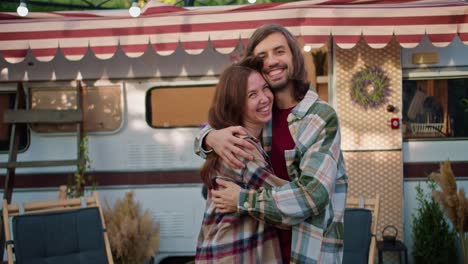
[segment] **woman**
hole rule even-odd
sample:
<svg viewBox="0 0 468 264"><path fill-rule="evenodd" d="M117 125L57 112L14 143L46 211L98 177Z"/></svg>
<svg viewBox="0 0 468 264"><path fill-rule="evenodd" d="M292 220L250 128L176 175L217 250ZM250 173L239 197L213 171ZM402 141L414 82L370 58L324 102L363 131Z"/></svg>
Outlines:
<svg viewBox="0 0 468 264"><path fill-rule="evenodd" d="M215 129L220 129L231 126L243 126L248 131L248 135L243 138L256 146L255 150L250 151L255 158L251 161L244 160L245 167L243 169L233 170L214 152L208 156L200 172L203 182L208 189L217 189L215 178L222 178L233 182L245 188L256 189L266 186L280 186L287 182L274 175L269 159L262 148L259 140L262 129L272 116L273 95L268 85L258 71L262 65L262 61L256 58L248 58L238 64L229 67L221 74L209 113L209 125ZM276 229L257 220L248 215L230 214L223 214L216 212L216 208L209 194L207 201L205 213L197 244L196 263L281 263L281 257L278 238Z"/></svg>

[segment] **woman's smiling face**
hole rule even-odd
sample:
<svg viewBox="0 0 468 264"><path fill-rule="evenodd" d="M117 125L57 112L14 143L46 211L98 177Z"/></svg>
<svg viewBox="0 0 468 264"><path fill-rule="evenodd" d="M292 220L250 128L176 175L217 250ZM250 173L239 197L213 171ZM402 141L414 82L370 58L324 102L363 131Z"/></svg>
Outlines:
<svg viewBox="0 0 468 264"><path fill-rule="evenodd" d="M260 73L256 72L252 72L248 77L247 86L247 91L246 96L244 118L244 126L247 128L251 128L257 130L262 128L272 117L273 94L265 80Z"/></svg>

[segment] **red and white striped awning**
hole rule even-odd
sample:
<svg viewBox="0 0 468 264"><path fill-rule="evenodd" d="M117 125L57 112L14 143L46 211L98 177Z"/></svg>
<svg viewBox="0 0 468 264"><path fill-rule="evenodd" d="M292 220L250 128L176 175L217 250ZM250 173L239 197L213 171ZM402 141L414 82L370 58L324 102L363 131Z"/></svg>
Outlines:
<svg viewBox="0 0 468 264"><path fill-rule="evenodd" d="M276 23L284 25L297 36L302 36L305 43L315 47L322 46L332 36L337 44L343 48L352 48L362 36L368 44L375 48L382 48L394 37L404 47L416 47L426 34L433 45L441 47L448 45L456 35L468 45L468 4L462 0L312 0L286 3L280 3L188 9L159 4L152 0L143 8L141 17L131 18L126 9L115 12L70 12L30 13L27 18L19 18L15 13L0 13L0 53L3 58L12 63L24 60L29 51L40 61L49 61L60 51L68 60L80 60L89 49L100 59L111 58L119 47L130 57L138 57L151 48L161 55L171 54L180 45L188 54L197 54L203 51L209 44L220 53L231 53L240 42L246 42L256 28L265 23Z"/></svg>

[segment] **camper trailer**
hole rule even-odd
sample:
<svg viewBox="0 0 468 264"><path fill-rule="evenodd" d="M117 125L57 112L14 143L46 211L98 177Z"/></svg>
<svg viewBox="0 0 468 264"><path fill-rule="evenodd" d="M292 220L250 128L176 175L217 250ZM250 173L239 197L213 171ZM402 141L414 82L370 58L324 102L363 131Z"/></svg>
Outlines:
<svg viewBox="0 0 468 264"><path fill-rule="evenodd" d="M118 54L104 62L90 55L77 62L71 62L59 57L48 63L41 63L30 57L17 64L3 64L2 68L12 73L33 72L35 76L26 81L22 81L19 89L17 81L6 81L1 84L2 114L14 108L14 103L20 88L25 93L24 98L28 109L81 109L77 104L80 86L82 96L83 127L87 140L86 148L89 162L87 174L91 175L102 197L111 203L128 191L134 191L136 200L141 203L142 208L149 210L160 225L160 247L156 255L158 261L170 256L193 256L205 205L198 170L204 160L194 154L193 142L200 126L206 122L206 115L220 70L230 63L229 56L209 51L194 57L180 50L167 57L148 52L137 60L128 59L125 54ZM65 122L56 124L32 123L18 124L19 144L17 162L70 160L77 159L78 153L76 123ZM59 184L66 184L77 169L76 166L17 167L12 199L18 202L45 198L56 199ZM2 147L0 158L5 164L8 160L11 124L2 122ZM133 69L134 75L128 76L129 69ZM93 182L89 182L88 190L92 189ZM185 62L178 65L169 61ZM76 79L77 74L83 76L80 80ZM55 74L56 80L48 79ZM210 61L210 65L204 65L206 61ZM6 174L6 169L2 169L2 174ZM154 74L160 71L162 76ZM185 68L192 69L185 73ZM102 78L105 71L107 76Z"/></svg>
<svg viewBox="0 0 468 264"><path fill-rule="evenodd" d="M451 161L453 171L457 179L458 188L468 189L468 182L465 180L468 174L467 159L468 161L468 128L467 94L468 82L468 47L461 42L457 36L445 47L434 47L427 38L413 49L402 49L403 93L403 106L407 116L403 118L402 138L403 164L404 179L403 190L404 202L403 206L405 241L406 245L413 245L412 220L419 205L416 198L416 190L417 186L427 187L427 176L432 172L439 170L438 164L442 161ZM421 99L418 95L423 97L421 113L412 119L409 117L411 108ZM440 116L436 120L433 127L430 115ZM416 123L416 127L412 127L414 121L425 116L425 120ZM445 104L441 109L438 103ZM423 61L418 60L422 55ZM429 59L432 55L433 59Z"/></svg>
<svg viewBox="0 0 468 264"><path fill-rule="evenodd" d="M468 187L464 179L468 170L468 36L467 18L468 5L463 1L399 1L393 5L381 0L371 4L357 4L349 1L345 4L308 1L255 6L219 7L187 10L151 4L144 9L140 18L104 14L92 19L65 13L57 19L57 14L38 14L29 21L10 18L12 14L3 14L0 26L0 162L0 175L8 175L8 167L16 163L12 200L17 202L56 197L58 186L64 184L77 169L72 160L79 159L80 139L85 135L89 175L95 179L102 198L111 204L128 191L133 191L144 209L148 209L160 224L160 248L155 250L156 262L193 257L204 208L204 200L198 170L204 161L193 153L193 139L206 121L206 115L218 76L222 69L242 56L243 46L252 32L261 24L274 22L284 25L296 35L303 46L311 83L322 98L334 106L340 118L342 133L342 144L349 180L349 195L356 197L381 196L381 215L378 222L378 240L382 239L380 232L386 225L393 225L399 230L398 239L404 242L411 255L412 237L412 215L418 206L415 197L418 184L425 184L428 173L438 169L440 161L451 160L460 187ZM388 79L388 91L378 105L372 106L357 102L350 97L350 90L358 72L365 71L367 66L378 67ZM15 118L22 117L4 113L15 109L15 104L26 111L47 110L80 110L83 118L50 123L28 121L15 125L19 141L16 162L11 161L11 133ZM326 53L326 61L320 65L313 60L319 50ZM325 72L317 72L316 68L324 68Z"/></svg>

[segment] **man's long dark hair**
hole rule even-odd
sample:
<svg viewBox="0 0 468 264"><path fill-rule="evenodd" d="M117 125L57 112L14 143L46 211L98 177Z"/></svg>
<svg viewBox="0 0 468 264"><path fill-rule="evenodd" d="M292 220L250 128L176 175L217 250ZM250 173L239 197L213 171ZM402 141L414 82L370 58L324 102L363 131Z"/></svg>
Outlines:
<svg viewBox="0 0 468 264"><path fill-rule="evenodd" d="M284 27L280 25L276 24L265 24L257 29L250 38L245 51L245 56L248 57L255 55L253 53L256 46L267 37L272 34L278 32L282 34L285 38L291 51L292 55L292 60L294 71L291 77L292 81L294 85L294 91L293 95L295 100L299 101L303 99L309 88L309 83L307 77L307 71L305 67L304 58L302 54L302 50L299 45L296 38Z"/></svg>
<svg viewBox="0 0 468 264"><path fill-rule="evenodd" d="M247 93L248 77L254 72L259 72L262 67L262 59L255 57L247 57L237 64L234 64L225 69L220 76L215 93L208 115L208 122L212 128L217 130L233 126L242 126L244 122L244 112ZM200 171L200 174L203 182L208 188L212 188L211 175L219 158L218 154L212 152L207 158Z"/></svg>

